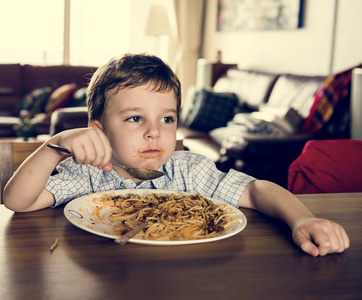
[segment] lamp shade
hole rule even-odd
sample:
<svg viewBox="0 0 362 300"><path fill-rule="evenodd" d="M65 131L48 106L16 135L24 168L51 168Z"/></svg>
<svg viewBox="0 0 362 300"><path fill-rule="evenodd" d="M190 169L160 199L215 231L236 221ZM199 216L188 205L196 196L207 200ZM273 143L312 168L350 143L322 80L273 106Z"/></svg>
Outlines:
<svg viewBox="0 0 362 300"><path fill-rule="evenodd" d="M160 36L161 35L168 35L170 32L170 27L167 12L167 10L165 6L157 5L155 6L151 6L150 8L148 17L146 25L146 32L145 30L146 35Z"/></svg>

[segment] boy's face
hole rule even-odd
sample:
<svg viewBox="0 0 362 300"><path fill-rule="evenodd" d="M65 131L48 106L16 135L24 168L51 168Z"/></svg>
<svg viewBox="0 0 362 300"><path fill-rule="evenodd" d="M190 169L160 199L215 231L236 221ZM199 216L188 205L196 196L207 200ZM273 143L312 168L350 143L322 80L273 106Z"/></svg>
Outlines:
<svg viewBox="0 0 362 300"><path fill-rule="evenodd" d="M176 141L177 117L177 105L175 95L173 91L158 92L152 91L150 85L145 85L140 87L123 89L119 90L117 94L111 95L109 100L106 106L101 126L104 132L111 144L113 151L112 162L117 162L128 167L132 167L152 169L159 169L172 155L175 149ZM123 169L115 167L116 171L125 177L131 178Z"/></svg>

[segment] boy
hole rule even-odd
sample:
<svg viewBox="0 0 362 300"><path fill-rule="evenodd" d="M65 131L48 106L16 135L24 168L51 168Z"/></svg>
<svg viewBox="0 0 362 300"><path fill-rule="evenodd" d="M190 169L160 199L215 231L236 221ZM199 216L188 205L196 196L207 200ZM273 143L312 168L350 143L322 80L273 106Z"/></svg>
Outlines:
<svg viewBox="0 0 362 300"><path fill-rule="evenodd" d="M218 171L213 163L204 157L187 151L174 151L176 143L176 130L179 119L181 98L180 82L170 68L158 58L150 55L128 55L120 59L114 59L96 71L90 82L87 93L87 102L89 114L89 128L68 130L51 137L47 143L57 144L71 151L74 155L59 164L57 175L50 176L55 167L63 159L63 155L43 145L24 162L8 183L4 191L4 203L9 209L22 212L60 205L85 194L118 189L167 189L199 194L223 200L235 206L256 209L265 214L284 220L291 227L295 243L312 256L325 255L329 253L342 252L349 247L349 239L343 227L331 221L316 218L295 196L282 188L270 182L257 180L245 174L231 170L226 174ZM166 175L154 180L143 181L133 178L123 169L111 163L118 163L126 166L162 170Z"/></svg>

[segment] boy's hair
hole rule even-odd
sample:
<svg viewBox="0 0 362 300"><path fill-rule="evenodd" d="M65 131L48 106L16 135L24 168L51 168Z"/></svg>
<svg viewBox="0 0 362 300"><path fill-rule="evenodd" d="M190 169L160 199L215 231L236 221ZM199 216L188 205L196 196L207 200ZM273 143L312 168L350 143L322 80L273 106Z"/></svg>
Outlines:
<svg viewBox="0 0 362 300"><path fill-rule="evenodd" d="M121 89L138 87L149 83L153 86L152 91L161 92L173 90L175 94L177 102L177 122L179 122L180 109L181 105L181 84L177 77L167 64L166 64L159 58L155 56L146 54L127 54L119 59L112 59L106 64L98 69L93 75L87 90L87 97L88 115L89 121L96 120L101 121L106 104L111 93L116 93Z"/></svg>

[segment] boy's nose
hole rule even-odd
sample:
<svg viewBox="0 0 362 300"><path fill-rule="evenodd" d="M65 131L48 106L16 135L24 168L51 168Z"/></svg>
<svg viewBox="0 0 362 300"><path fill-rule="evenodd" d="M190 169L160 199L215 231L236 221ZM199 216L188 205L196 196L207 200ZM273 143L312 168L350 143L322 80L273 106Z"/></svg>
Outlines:
<svg viewBox="0 0 362 300"><path fill-rule="evenodd" d="M148 124L147 130L145 134L145 138L148 139L158 139L160 136L160 131L158 127L158 125L154 124Z"/></svg>

